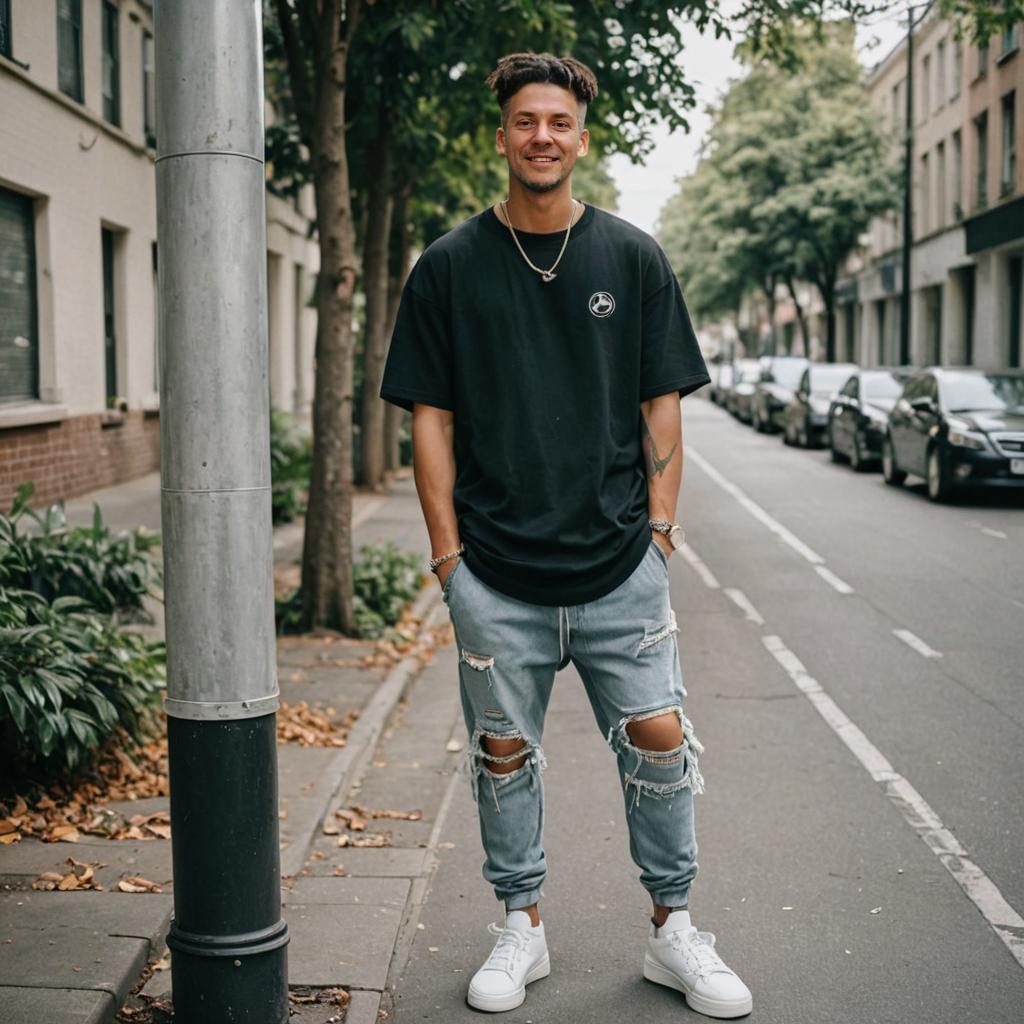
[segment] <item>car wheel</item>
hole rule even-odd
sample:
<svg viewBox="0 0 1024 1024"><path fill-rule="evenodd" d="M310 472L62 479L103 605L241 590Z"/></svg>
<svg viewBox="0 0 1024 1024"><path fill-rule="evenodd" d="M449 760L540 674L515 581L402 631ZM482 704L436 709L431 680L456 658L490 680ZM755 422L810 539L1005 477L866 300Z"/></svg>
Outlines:
<svg viewBox="0 0 1024 1024"><path fill-rule="evenodd" d="M891 486L900 486L904 483L907 474L896 466L894 452L890 436L886 435L883 441L882 450L882 469L885 482Z"/></svg>
<svg viewBox="0 0 1024 1024"><path fill-rule="evenodd" d="M810 448L810 443L809 436L805 422L804 426L801 427L797 435L796 441L799 447L806 448Z"/></svg>
<svg viewBox="0 0 1024 1024"><path fill-rule="evenodd" d="M942 502L948 497L951 490L949 475L946 465L937 446L929 451L927 462L927 489L928 497L934 502Z"/></svg>
<svg viewBox="0 0 1024 1024"><path fill-rule="evenodd" d="M838 463L844 461L844 455L838 451L835 445L835 440L832 428L831 422L830 422L827 439L831 462Z"/></svg>
<svg viewBox="0 0 1024 1024"><path fill-rule="evenodd" d="M763 423L761 419L759 411L755 409L752 419L753 428L759 433L763 433Z"/></svg>

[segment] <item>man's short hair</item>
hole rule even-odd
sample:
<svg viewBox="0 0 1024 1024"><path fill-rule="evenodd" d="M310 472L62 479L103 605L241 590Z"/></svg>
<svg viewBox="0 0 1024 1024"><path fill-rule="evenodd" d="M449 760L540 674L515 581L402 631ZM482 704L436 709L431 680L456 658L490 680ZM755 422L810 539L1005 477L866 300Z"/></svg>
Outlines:
<svg viewBox="0 0 1024 1024"><path fill-rule="evenodd" d="M597 79L591 69L581 62L571 57L560 57L547 53L519 53L502 56L486 80L486 84L495 93L505 119L509 100L524 86L533 83L549 83L557 85L572 92L581 108L580 126L582 130L587 105L598 95Z"/></svg>

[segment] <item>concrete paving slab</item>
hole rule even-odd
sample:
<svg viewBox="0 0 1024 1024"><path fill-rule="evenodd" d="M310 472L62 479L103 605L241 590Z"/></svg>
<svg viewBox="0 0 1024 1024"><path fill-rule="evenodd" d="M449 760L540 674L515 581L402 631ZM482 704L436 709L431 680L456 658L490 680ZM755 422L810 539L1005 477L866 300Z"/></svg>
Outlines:
<svg viewBox="0 0 1024 1024"><path fill-rule="evenodd" d="M388 968L404 911L389 906L337 905L316 906L289 904L285 908L291 939L289 950L289 972L291 985L321 987L336 985L382 989L385 984Z"/></svg>
<svg viewBox="0 0 1024 1024"><path fill-rule="evenodd" d="M345 1018L345 1024L378 1024L378 1011L380 1004L380 993L372 991L365 991L355 990L350 993L350 999Z"/></svg>
<svg viewBox="0 0 1024 1024"><path fill-rule="evenodd" d="M108 992L73 989L54 989L26 988L2 985L0 989L0 1020L5 1024L99 1024L110 1019L116 1009L113 998Z"/></svg>
<svg viewBox="0 0 1024 1024"><path fill-rule="evenodd" d="M310 861L307 868L311 876L332 875L335 867L341 865L350 877L400 877L413 878L422 875L428 851L424 849L375 848L337 848L334 838L320 836L313 849L322 849L326 854L325 859Z"/></svg>
<svg viewBox="0 0 1024 1024"><path fill-rule="evenodd" d="M44 843L37 840L27 839L4 849L0 864L0 882L28 887L44 872L57 871L65 873L70 870L68 857L80 862L99 863L105 865L96 871L96 878L105 889L111 889L123 874L139 875L168 888L172 886L171 845L166 839L140 842L122 842L91 837L87 840L75 844L59 843Z"/></svg>
<svg viewBox="0 0 1024 1024"><path fill-rule="evenodd" d="M301 905L338 905L359 904L373 906L388 906L403 909L411 886L407 879L392 879L310 876L296 879L293 887L286 897L286 904Z"/></svg>

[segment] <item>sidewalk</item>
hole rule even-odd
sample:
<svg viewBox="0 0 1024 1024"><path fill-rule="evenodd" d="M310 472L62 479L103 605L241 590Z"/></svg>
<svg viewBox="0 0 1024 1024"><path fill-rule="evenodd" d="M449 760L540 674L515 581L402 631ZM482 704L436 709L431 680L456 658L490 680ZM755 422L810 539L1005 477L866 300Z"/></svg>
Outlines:
<svg viewBox="0 0 1024 1024"><path fill-rule="evenodd" d="M423 871L426 850L402 843L403 828L415 828L417 821L367 820L365 831L353 831L333 812L350 808L349 795L369 763L377 743L420 668L420 660L409 655L389 669L364 664L374 644L333 637L283 637L278 644L278 669L282 700L291 706L302 700L323 711L348 734L341 748L279 743L280 826L284 906L291 934L289 955L291 987L363 989L352 992L346 1019L352 1024L374 1022L409 895ZM0 1020L5 1024L86 1024L112 1021L147 966L160 959L172 908L171 845L168 840L115 841L84 833L78 843L45 843L28 837L0 849ZM412 479L395 482L389 495L356 495L353 511L355 547L385 541L427 554L428 543ZM91 494L67 504L69 522L90 523L94 501L100 505L106 523L116 530L140 525L159 530L159 476L154 475ZM33 891L31 885L44 871L68 872L67 857L93 864L102 891ZM447 618L437 586L431 582L413 605L421 639L436 639L446 632ZM287 524L274 532L275 565L279 571L294 563L301 553L302 524ZM125 820L169 809L166 798L109 803ZM124 875L140 876L161 886L162 893L127 893L113 889ZM144 992L157 998L169 994L170 970L154 973ZM392 845L346 848L340 862L339 840L360 844L370 835L388 836ZM326 1020L328 1007L300 1005L297 1020ZM440 645L434 661L448 661L451 649Z"/></svg>

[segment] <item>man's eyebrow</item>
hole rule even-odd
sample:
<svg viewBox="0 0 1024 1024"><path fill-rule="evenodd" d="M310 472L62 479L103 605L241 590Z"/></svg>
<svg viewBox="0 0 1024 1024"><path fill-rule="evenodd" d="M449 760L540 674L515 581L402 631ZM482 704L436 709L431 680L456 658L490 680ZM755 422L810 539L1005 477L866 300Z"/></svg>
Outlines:
<svg viewBox="0 0 1024 1024"><path fill-rule="evenodd" d="M510 116L515 117L521 117L523 116L534 117L538 116L535 112L527 110L521 110L515 112ZM576 116L568 112L558 112L550 115L552 118L573 118Z"/></svg>

